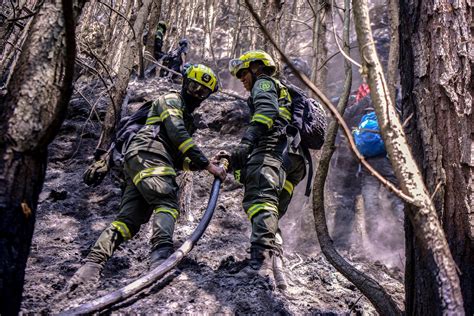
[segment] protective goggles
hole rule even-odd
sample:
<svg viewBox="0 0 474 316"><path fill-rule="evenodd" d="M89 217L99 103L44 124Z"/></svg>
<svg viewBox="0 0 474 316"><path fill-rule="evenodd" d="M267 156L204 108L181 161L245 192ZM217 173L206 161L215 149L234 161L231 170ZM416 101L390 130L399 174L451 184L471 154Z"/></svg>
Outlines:
<svg viewBox="0 0 474 316"><path fill-rule="evenodd" d="M188 80L187 88L187 92L193 96L200 99L205 99L209 97L212 92L211 89L208 88L204 86L193 80Z"/></svg>
<svg viewBox="0 0 474 316"><path fill-rule="evenodd" d="M245 61L243 61L239 59L232 59L229 63L229 70L232 75L237 77L238 79L239 77L239 71L246 67L244 67L244 62Z"/></svg>

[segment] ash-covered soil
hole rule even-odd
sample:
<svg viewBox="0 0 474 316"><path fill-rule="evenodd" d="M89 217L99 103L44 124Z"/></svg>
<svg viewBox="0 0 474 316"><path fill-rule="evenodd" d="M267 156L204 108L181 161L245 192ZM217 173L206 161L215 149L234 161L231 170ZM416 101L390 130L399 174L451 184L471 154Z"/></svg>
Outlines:
<svg viewBox="0 0 474 316"><path fill-rule="evenodd" d="M285 265L290 287L285 291L273 290L265 280L239 278L234 275L244 267L249 245L250 225L241 206L242 188L230 174L222 187L214 218L198 244L176 269L145 291L106 311L114 313L201 314L318 314L331 315L351 313L358 314L376 314L373 307L357 289L332 267L320 252L315 234L312 212L299 191L282 224L285 241ZM67 292L66 285L101 232L114 218L118 210L121 193L118 182L109 175L99 187L91 188L82 183L82 174L90 162L101 129L95 114L89 116L90 106L76 95L72 100L69 114L57 138L50 146L50 155L46 178L37 214L36 226L26 273L22 312L56 314L126 285L148 271L149 241L152 226L144 225L138 235L119 249L105 267L100 282L84 291ZM194 138L209 157L222 149L228 150L238 143L248 112L243 101L219 93L205 101L195 115L199 128ZM175 236L175 246L179 247L193 231L205 209L213 179L206 171L193 173L192 192L188 212L182 214L178 221ZM402 273L396 268L388 268L379 262L372 262L360 253L353 251L342 255L377 280L401 303L403 299ZM143 82L133 81L129 87L129 101L132 106L144 98L152 99L171 88L178 89L178 85L156 79ZM84 87L90 98L94 100L94 86ZM105 110L99 101L97 110L100 118Z"/></svg>

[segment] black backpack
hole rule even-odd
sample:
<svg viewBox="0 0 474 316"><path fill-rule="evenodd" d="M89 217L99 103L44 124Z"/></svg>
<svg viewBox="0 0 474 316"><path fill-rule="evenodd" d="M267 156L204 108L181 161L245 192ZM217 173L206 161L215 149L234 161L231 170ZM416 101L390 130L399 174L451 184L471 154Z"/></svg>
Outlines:
<svg viewBox="0 0 474 316"><path fill-rule="evenodd" d="M292 84L286 83L282 84L287 87L289 93L292 99L292 120L291 124L297 128L300 134L302 146L308 149L320 149L324 143L325 135L327 127L326 114L323 108L319 102L312 98L308 97L304 91Z"/></svg>
<svg viewBox="0 0 474 316"><path fill-rule="evenodd" d="M308 162L308 169L307 182L305 191L305 195L309 197L311 190L311 185L314 172L313 167L312 158L309 149L320 149L324 142L327 125L326 114L320 103L314 99L309 97L303 90L285 81L280 82L287 88L292 100L291 106L292 110L292 118L291 125L299 131L300 141L296 146L300 145ZM287 128L287 131L292 130Z"/></svg>
<svg viewBox="0 0 474 316"><path fill-rule="evenodd" d="M147 101L135 112L131 115L123 117L120 121L115 136L115 141L111 144L112 154L112 159L115 165L121 165L123 162L123 158L126 150L130 142L133 138L138 132L146 123L147 118L152 105L154 101Z"/></svg>

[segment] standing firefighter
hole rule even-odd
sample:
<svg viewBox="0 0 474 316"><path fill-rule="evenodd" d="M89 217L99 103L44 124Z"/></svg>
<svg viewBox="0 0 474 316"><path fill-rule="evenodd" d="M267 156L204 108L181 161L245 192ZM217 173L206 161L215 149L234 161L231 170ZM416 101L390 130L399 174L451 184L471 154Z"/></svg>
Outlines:
<svg viewBox="0 0 474 316"><path fill-rule="evenodd" d="M120 244L132 238L139 230L141 225L147 222L153 213L153 231L151 239L151 248L150 269L155 268L173 253L173 234L176 220L179 214L178 199L178 186L175 180L177 170L206 170L218 178L225 179L226 173L224 169L211 163L195 144L190 136L195 130L191 113L207 98L218 89L217 77L211 69L203 65L196 64L190 66L185 70L183 83L181 92L172 92L162 96L153 102L144 127L139 130L125 150L124 163L124 171L127 183L122 199L119 213L115 220L104 230L86 258L85 263L76 273L71 280L72 285L94 281L98 279L103 266Z"/></svg>
<svg viewBox="0 0 474 316"><path fill-rule="evenodd" d="M186 55L189 49L189 44L187 39L183 38L178 42L178 47L165 56L163 58L163 65L170 69L171 69L177 72L181 72L181 70L186 61ZM168 75L169 71L165 69L160 69L160 77L164 77ZM173 74L172 77L173 80L177 80L178 76L175 74Z"/></svg>
<svg viewBox="0 0 474 316"><path fill-rule="evenodd" d="M157 61L158 60L162 58L164 54L162 50L163 45L164 37L166 33L167 27L166 23L163 21L159 21L156 31L154 43L154 57Z"/></svg>
<svg viewBox="0 0 474 316"><path fill-rule="evenodd" d="M243 207L252 225L250 259L248 267L241 271L241 275L258 275L270 278L273 270L278 286L282 288L286 287L284 280L278 280L277 270L281 269L281 256L282 252L281 237L279 233L278 221L286 211L293 192L293 188L305 175L305 159L299 155L297 150L288 150L291 139L287 135L288 125L291 121L291 98L286 87L273 77L276 69L276 65L270 55L263 51L257 50L247 52L238 58L230 61L229 67L231 74L240 79L246 90L251 92L248 102L251 112L251 121L243 136L239 145L231 154L231 165L237 179L244 184L245 191L243 201Z"/></svg>

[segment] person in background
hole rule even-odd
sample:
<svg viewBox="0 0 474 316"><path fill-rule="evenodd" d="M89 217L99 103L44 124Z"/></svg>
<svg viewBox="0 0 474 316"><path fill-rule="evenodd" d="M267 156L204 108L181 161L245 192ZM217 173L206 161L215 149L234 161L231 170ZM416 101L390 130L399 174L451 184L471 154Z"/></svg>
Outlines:
<svg viewBox="0 0 474 316"><path fill-rule="evenodd" d="M186 56L188 52L189 48L188 39L184 38L179 41L177 49L176 48L168 54L163 57L163 65L170 69L175 71L181 73L183 65L186 63ZM163 68L160 71L160 77L164 77L168 75L169 71ZM178 81L180 77L176 74L172 74L172 81Z"/></svg>
<svg viewBox="0 0 474 316"><path fill-rule="evenodd" d="M159 21L156 31L155 36L154 45L154 49L153 53L154 57L157 61L161 59L162 58L164 54L162 50L163 46L164 38L166 33L167 27L166 23L163 21Z"/></svg>

